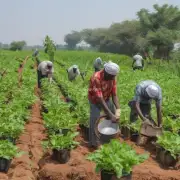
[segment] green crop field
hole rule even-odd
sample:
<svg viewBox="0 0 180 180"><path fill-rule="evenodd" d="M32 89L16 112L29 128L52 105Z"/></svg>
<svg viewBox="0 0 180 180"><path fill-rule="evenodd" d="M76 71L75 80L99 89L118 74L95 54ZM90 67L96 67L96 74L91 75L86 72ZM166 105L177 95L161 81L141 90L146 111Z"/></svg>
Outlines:
<svg viewBox="0 0 180 180"><path fill-rule="evenodd" d="M101 53L80 51L56 51L54 59L54 67L53 82L49 83L47 79L42 79L42 86L41 90L37 90L37 67L38 63L44 60L48 60L49 56L45 52L40 52L38 59L32 58L32 52L28 51L17 52L5 51L0 51L0 79L1 83L0 98L0 158L4 158L10 160L18 155L32 157L35 153L37 158L30 158L30 161L38 163L43 156L44 151L40 150L40 155L33 148L36 144L35 138L38 138L39 145L49 150L55 150L67 149L72 150L72 158L82 157L83 161L76 167L79 168L84 163L94 168L94 163L93 165L86 159L86 155L90 153L88 149L86 154L81 153L83 146L85 134L79 130L79 126L89 127L89 104L87 96L88 90L89 80L94 72L93 65L95 58L100 57L106 62L110 60L116 63L120 66L120 72L117 78L117 89L122 113L120 118L119 127L126 127L132 131L139 133L141 122L139 119L135 124L130 124L129 119L130 110L128 103L133 97L136 84L143 80L154 80L161 86L163 95L163 129L164 133L157 141L162 148L169 152L175 160L180 154L180 128L179 109L180 111L179 71L174 64L155 59L151 65L145 62L145 70L133 72L131 66L132 60L129 56L105 53ZM135 170L131 167L131 161L138 161L132 163L134 166L144 161L147 157L142 161L141 157L137 155L134 150L139 151L138 147L132 142L127 141L128 146L125 144L120 146L118 141L111 144L113 151L105 147L100 154L93 155L88 159L98 158L106 156L106 152L120 154L115 146L120 148L136 158L129 160L125 158L123 161L128 162L127 168L122 168L122 164L116 160L118 168L116 171L120 178L123 173L120 171L133 172L134 178L139 172L139 170ZM73 64L78 65L81 72L86 72L85 80L83 81L80 75L74 82L69 82L66 70ZM63 170L63 166L56 163L47 161L38 172L39 179L46 179L50 176L43 172L48 171L53 180L56 178L51 174L51 170L47 168L49 163L53 164L53 167ZM149 159L156 170L164 171L165 175L177 179L179 174L167 175L165 170L157 165L157 160ZM22 137L27 136L27 134L32 138L28 146L29 150L26 148ZM94 170L91 170L93 175L91 179L99 179ZM147 159L144 163L147 169L152 169ZM17 163L10 168L12 172L16 171ZM45 134L46 138L40 138L38 131ZM152 111L154 119L156 119L155 105ZM39 122L46 130L36 127ZM42 119L42 124L36 119L32 121L33 117ZM111 170L116 165L112 164L107 170ZM65 98L72 99L69 103L65 102ZM36 134L33 136L33 127L37 130ZM33 173L34 169L27 163ZM154 153L149 150L147 150L150 155ZM32 126L28 130L29 122ZM177 171L172 169L171 174ZM39 113L37 117L33 113ZM159 176L155 172L154 177ZM138 165L141 169L144 166ZM132 144L134 149L130 149ZM112 157L107 156L107 160ZM13 173L13 177L18 176ZM67 129L68 133L64 133ZM68 166L69 170L72 167Z"/></svg>

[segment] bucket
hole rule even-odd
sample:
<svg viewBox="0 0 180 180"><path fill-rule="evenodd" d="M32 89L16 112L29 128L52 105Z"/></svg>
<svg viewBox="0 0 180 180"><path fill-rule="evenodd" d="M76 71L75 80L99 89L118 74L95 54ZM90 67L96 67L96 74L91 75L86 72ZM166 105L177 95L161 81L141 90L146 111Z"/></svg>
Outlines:
<svg viewBox="0 0 180 180"><path fill-rule="evenodd" d="M143 122L140 129L140 134L150 137L154 137L162 135L162 127L158 127L153 125L154 124L149 124L145 122Z"/></svg>
<svg viewBox="0 0 180 180"><path fill-rule="evenodd" d="M114 123L110 120L108 120L107 121L106 116L101 116L96 122L95 128L95 132L97 137L100 141L102 144L107 143L109 143L111 139L115 138L116 136L117 138L117 134L118 136L120 132L119 128L119 124L118 123Z"/></svg>

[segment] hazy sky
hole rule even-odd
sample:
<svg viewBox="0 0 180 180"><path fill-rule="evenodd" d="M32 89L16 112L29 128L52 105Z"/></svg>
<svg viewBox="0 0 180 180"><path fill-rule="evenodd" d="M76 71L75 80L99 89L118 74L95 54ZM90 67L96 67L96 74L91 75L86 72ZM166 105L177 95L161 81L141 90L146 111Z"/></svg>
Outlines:
<svg viewBox="0 0 180 180"><path fill-rule="evenodd" d="M85 28L108 27L111 23L136 18L136 12L142 8L146 8L152 10L152 5L156 3L162 4L167 3L180 6L180 0L0 0L0 42L9 43L14 40L26 40L29 45L42 44L43 39L47 33L57 43L63 43L64 35L68 33L72 30L80 30Z"/></svg>

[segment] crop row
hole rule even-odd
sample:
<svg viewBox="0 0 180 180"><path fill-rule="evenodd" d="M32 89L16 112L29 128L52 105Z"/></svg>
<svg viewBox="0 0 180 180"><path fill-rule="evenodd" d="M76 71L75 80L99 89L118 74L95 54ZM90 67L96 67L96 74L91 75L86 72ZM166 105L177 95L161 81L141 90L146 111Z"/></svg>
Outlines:
<svg viewBox="0 0 180 180"><path fill-rule="evenodd" d="M156 81L162 87L163 93L163 117L164 121L163 126L165 130L169 130L171 133L164 131L164 133L157 142L163 150L167 150L176 160L180 153L180 138L178 134L180 128L179 123L179 119L173 119L171 115L177 115L178 113L180 103L178 98L180 94L177 88L178 81L179 77L169 71L162 71L161 66L160 68L152 67L143 72L134 72L126 67L124 67L124 61L123 63L121 72L117 80L118 84L118 94L120 98L120 101L122 112L120 124L123 129L125 127L134 133L139 133L141 121L140 120L135 123L131 124L129 122L129 114L130 110L128 106L128 101L132 99L134 89L137 83L142 80L151 79ZM62 52L62 56L54 62L55 70L54 76L57 84L60 85L63 95L71 99L74 103L70 104L70 109L73 110L73 115L75 114L77 118L77 123L82 124L88 126L89 112L89 106L87 98L88 81L92 72L90 65L85 81L82 81L81 77L79 77L73 82L69 82L67 76L66 70L68 66L72 65L74 59L76 59L75 64L83 64L83 59L72 56L65 60ZM173 138L177 140L169 146ZM155 118L155 112L153 109L153 115ZM117 61L121 65L121 61ZM64 64L65 66L60 65Z"/></svg>
<svg viewBox="0 0 180 180"><path fill-rule="evenodd" d="M7 171L8 169L7 167L13 157L18 154L16 145L14 145L16 140L20 135L23 132L26 121L29 117L30 113L30 108L34 102L35 102L36 98L34 94L34 88L36 81L36 75L32 67L34 62L28 59L24 67L22 73L22 83L20 88L18 85L18 75L17 71L19 62L16 62L16 59L12 59L12 57L7 56L7 60L9 60L8 68L7 70L7 74L2 80L3 85L6 89L2 89L1 93L5 93L5 99L2 99L1 98L0 113L1 118L0 121L0 140L1 138L0 147L0 163L7 162L1 167L1 171ZM13 66L10 66L11 62ZM15 68L14 66L13 64L15 64ZM6 99L8 98L8 102Z"/></svg>

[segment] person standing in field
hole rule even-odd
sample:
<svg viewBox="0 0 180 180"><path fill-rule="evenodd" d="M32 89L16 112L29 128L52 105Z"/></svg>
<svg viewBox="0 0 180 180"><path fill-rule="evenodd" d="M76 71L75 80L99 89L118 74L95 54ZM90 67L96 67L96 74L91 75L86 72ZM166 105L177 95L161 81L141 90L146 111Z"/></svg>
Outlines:
<svg viewBox="0 0 180 180"><path fill-rule="evenodd" d="M41 86L41 79L44 78L48 78L51 83L52 79L52 75L54 71L53 64L51 61L42 61L38 66L38 88L42 87Z"/></svg>
<svg viewBox="0 0 180 180"><path fill-rule="evenodd" d="M33 54L34 57L37 57L39 53L38 49L36 47L36 49Z"/></svg>
<svg viewBox="0 0 180 180"><path fill-rule="evenodd" d="M162 91L159 85L155 82L151 80L146 80L141 82L136 86L135 91L135 95L133 99L127 104L129 105L131 109L130 116L130 120L131 122L135 122L138 118L138 116L140 117L142 121L155 125L157 125L156 124L152 118L151 115L151 108L152 100L155 100L156 104L158 128L159 127L162 125L162 107L161 109L162 103Z"/></svg>
<svg viewBox="0 0 180 180"><path fill-rule="evenodd" d="M68 70L67 68L68 77L69 81L71 81L75 80L78 75L80 75L80 73L79 69L77 65L75 65L71 66Z"/></svg>
<svg viewBox="0 0 180 180"><path fill-rule="evenodd" d="M95 72L97 72L101 70L103 63L101 58L99 57L97 58L96 58L94 62L94 66Z"/></svg>
<svg viewBox="0 0 180 180"><path fill-rule="evenodd" d="M118 65L112 62L109 62L104 65L104 69L100 71L94 73L90 80L90 82L88 92L88 97L90 105L90 118L89 139L89 146L91 147L95 147L95 149L98 145L97 138L95 132L95 124L99 117L100 117L100 113L103 108L104 111L111 120L113 122L117 122L120 118L120 105L118 101L116 83L115 76L119 73L120 69ZM112 97L112 102L111 100Z"/></svg>
<svg viewBox="0 0 180 180"><path fill-rule="evenodd" d="M143 70L144 68L144 61L142 56L138 53L137 54L133 56L133 60L132 67L134 71L137 69L138 69L141 70L139 69Z"/></svg>

